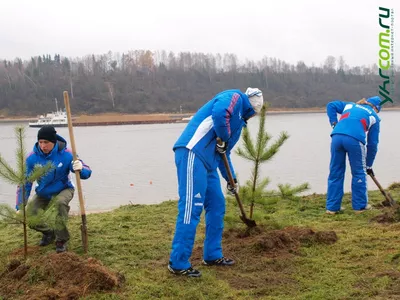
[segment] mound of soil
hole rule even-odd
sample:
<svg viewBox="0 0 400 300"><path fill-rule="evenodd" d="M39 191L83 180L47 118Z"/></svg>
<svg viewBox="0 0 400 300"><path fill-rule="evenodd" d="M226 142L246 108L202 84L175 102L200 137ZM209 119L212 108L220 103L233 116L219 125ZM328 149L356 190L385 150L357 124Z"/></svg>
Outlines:
<svg viewBox="0 0 400 300"><path fill-rule="evenodd" d="M299 248L319 244L328 245L336 242L338 238L334 231L317 231L307 228L290 227L280 230L269 230L259 226L245 232L235 229L228 230L224 232L223 243L223 252L226 257L234 259L237 264L233 267L222 268L218 267L214 268L215 272L219 272L218 277L227 280L233 289L251 289L255 298L270 294L273 290L287 288L289 289L296 288L297 283L293 278L293 273L296 272L296 267L293 258L300 253ZM203 257L203 246L194 247L191 260L193 264L196 268L201 266L201 261Z"/></svg>
<svg viewBox="0 0 400 300"><path fill-rule="evenodd" d="M391 208L387 208L383 213L383 214L373 217L370 221L376 222L379 223L392 223L399 222L400 220L400 209L397 205Z"/></svg>
<svg viewBox="0 0 400 300"><path fill-rule="evenodd" d="M77 299L92 293L102 291L110 291L120 286L124 281L123 275L109 270L99 261L93 258L89 258L85 259L71 252L59 253L61 254L53 253L34 257L30 256L26 263L17 259L11 260L7 266L6 270L0 275L0 296L6 299L25 299L29 300L38 299Z"/></svg>
<svg viewBox="0 0 400 300"><path fill-rule="evenodd" d="M246 248L252 250L251 252L256 252L265 255L275 255L284 254L285 252L294 253L301 245L305 246L309 246L313 244L334 244L337 240L337 234L333 231L320 231L316 232L309 228L290 227L280 230L266 230L262 227L254 227L244 232L235 230L230 230L224 233L224 245L228 243L230 249L235 250L235 251L241 248ZM238 237L240 241L238 244Z"/></svg>

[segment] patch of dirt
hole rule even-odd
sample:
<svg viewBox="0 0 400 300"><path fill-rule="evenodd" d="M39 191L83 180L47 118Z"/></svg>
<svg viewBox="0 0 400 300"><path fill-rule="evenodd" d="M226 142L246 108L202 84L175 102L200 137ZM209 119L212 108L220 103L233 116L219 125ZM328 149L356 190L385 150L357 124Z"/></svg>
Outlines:
<svg viewBox="0 0 400 300"><path fill-rule="evenodd" d="M244 232L235 230L229 230L224 233L224 245L229 244L234 247L238 245L239 249L246 245L253 249L253 252L261 252L265 255L281 255L288 252L291 253L295 252L301 245L306 246L313 244L334 244L337 240L337 234L333 231L320 231L316 232L309 228L290 227L280 230L266 230L262 227L258 226ZM238 237L240 241L238 244Z"/></svg>
<svg viewBox="0 0 400 300"><path fill-rule="evenodd" d="M21 264L20 260L14 259L10 261L6 267L6 271L9 272L11 272L18 268Z"/></svg>
<svg viewBox="0 0 400 300"><path fill-rule="evenodd" d="M28 246L27 248L28 256L37 256L45 252L42 251L46 250L42 247L38 246ZM15 258L21 257L21 259L24 255L24 248L22 247L23 248L19 248L12 251L9 256Z"/></svg>
<svg viewBox="0 0 400 300"><path fill-rule="evenodd" d="M93 258L89 258L85 259L71 252L59 253L51 253L46 255L29 257L26 263L16 259L11 260L7 266L6 270L0 275L0 296L6 299L25 299L29 300L38 299L77 299L92 293L103 291L111 291L121 286L125 280L123 275L109 270L99 261Z"/></svg>
<svg viewBox="0 0 400 300"><path fill-rule="evenodd" d="M383 299L387 300L392 299L400 299L400 272L393 270L387 270L373 275L372 278L377 278L388 277L391 281L386 285L384 289L380 289L377 293L377 295L372 299ZM368 283L369 279L370 278L366 278Z"/></svg>
<svg viewBox="0 0 400 300"><path fill-rule="evenodd" d="M384 276L387 276L393 280L399 280L400 278L400 272L391 270L392 271L387 271L376 274L376 277L380 278Z"/></svg>
<svg viewBox="0 0 400 300"><path fill-rule="evenodd" d="M375 222L380 223L392 223L399 222L400 220L400 208L397 206L393 206L395 207L388 208L383 211L383 214L374 217L369 220Z"/></svg>
<svg viewBox="0 0 400 300"><path fill-rule="evenodd" d="M235 229L225 231L222 242L224 255L235 260L237 265L230 267L209 267L215 269L219 273L217 277L226 279L232 287L238 289L251 289L255 296L261 296L273 293L276 288L280 289L284 288L291 289L296 288L297 283L293 277L295 270L295 265L292 259L296 255L300 255L300 250L301 246L306 247L316 244L323 244L327 245L335 243L338 238L334 231L315 231L309 228L290 227L280 230L268 230L262 227L258 226L246 231L242 231ZM191 259L192 263L196 268L201 266L203 255L203 247L198 246L194 248Z"/></svg>

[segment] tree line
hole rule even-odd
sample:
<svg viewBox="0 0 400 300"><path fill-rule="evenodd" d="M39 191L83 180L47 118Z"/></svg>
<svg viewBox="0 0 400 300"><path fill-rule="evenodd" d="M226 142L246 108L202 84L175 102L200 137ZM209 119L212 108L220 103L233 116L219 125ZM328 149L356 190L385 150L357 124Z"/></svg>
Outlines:
<svg viewBox="0 0 400 300"><path fill-rule="evenodd" d="M263 90L265 100L274 108L300 108L323 107L333 99L356 101L364 97L377 95L382 82L377 65L349 67L343 56L336 58L330 55L319 66L307 65L301 60L294 65L273 57L265 57L258 61L247 60L242 63L235 54L211 54L187 52L176 53L164 51L134 50L122 54L109 52L101 55L88 55L72 59L59 54L51 55L47 54L35 56L25 61L19 58L12 60L3 60L0 66L0 115L35 115L55 110L54 98L62 99L62 91L69 90L73 113L84 113L91 114L107 112L130 113L160 113L193 112L219 92L226 89L238 89L245 90L248 86L257 87ZM400 93L400 85L397 81L392 98L396 102ZM398 75L400 70L397 66L394 72Z"/></svg>

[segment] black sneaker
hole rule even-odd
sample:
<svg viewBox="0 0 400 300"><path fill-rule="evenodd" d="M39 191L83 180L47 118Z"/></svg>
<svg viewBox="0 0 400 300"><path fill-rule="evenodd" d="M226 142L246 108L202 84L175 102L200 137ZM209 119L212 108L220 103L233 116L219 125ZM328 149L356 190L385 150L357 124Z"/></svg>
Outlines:
<svg viewBox="0 0 400 300"><path fill-rule="evenodd" d="M177 275L185 276L190 277L201 277L201 272L197 270L190 267L187 269L176 269L172 268L170 264L168 265L168 269L172 274Z"/></svg>
<svg viewBox="0 0 400 300"><path fill-rule="evenodd" d="M224 257L214 260L203 260L203 264L209 266L231 266L235 264L235 261L232 259L230 259Z"/></svg>
<svg viewBox="0 0 400 300"><path fill-rule="evenodd" d="M67 241L56 241L56 251L57 253L61 253L67 251Z"/></svg>
<svg viewBox="0 0 400 300"><path fill-rule="evenodd" d="M52 231L46 231L48 232L44 232L42 238L39 243L39 246L46 246L50 244L54 241L55 237L54 232Z"/></svg>

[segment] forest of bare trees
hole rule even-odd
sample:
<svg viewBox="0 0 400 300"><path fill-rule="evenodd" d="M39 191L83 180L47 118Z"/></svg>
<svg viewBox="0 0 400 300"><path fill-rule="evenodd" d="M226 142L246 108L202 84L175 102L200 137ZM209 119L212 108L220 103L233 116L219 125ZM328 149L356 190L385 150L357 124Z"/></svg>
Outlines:
<svg viewBox="0 0 400 300"><path fill-rule="evenodd" d="M298 108L321 107L333 99L356 101L363 97L376 95L382 82L377 65L349 67L343 57L328 56L320 66L310 66L301 61L294 65L275 58L266 57L259 61L250 61L240 62L235 54L212 54L181 52L177 54L163 51L136 50L121 54L109 52L102 55L90 55L74 59L63 57L59 54L36 56L25 62L18 58L12 61L3 60L0 66L0 115L6 116L17 115L35 115L55 110L54 98L62 99L62 92L67 89L70 93L72 109L74 113L93 113L113 112L136 113L175 112L188 112L195 111L215 94L226 89L244 89L249 86L257 87L263 90L264 98L274 108ZM391 96L395 103L399 96L400 87L397 81L395 89L395 94ZM397 66L396 75L400 71Z"/></svg>

